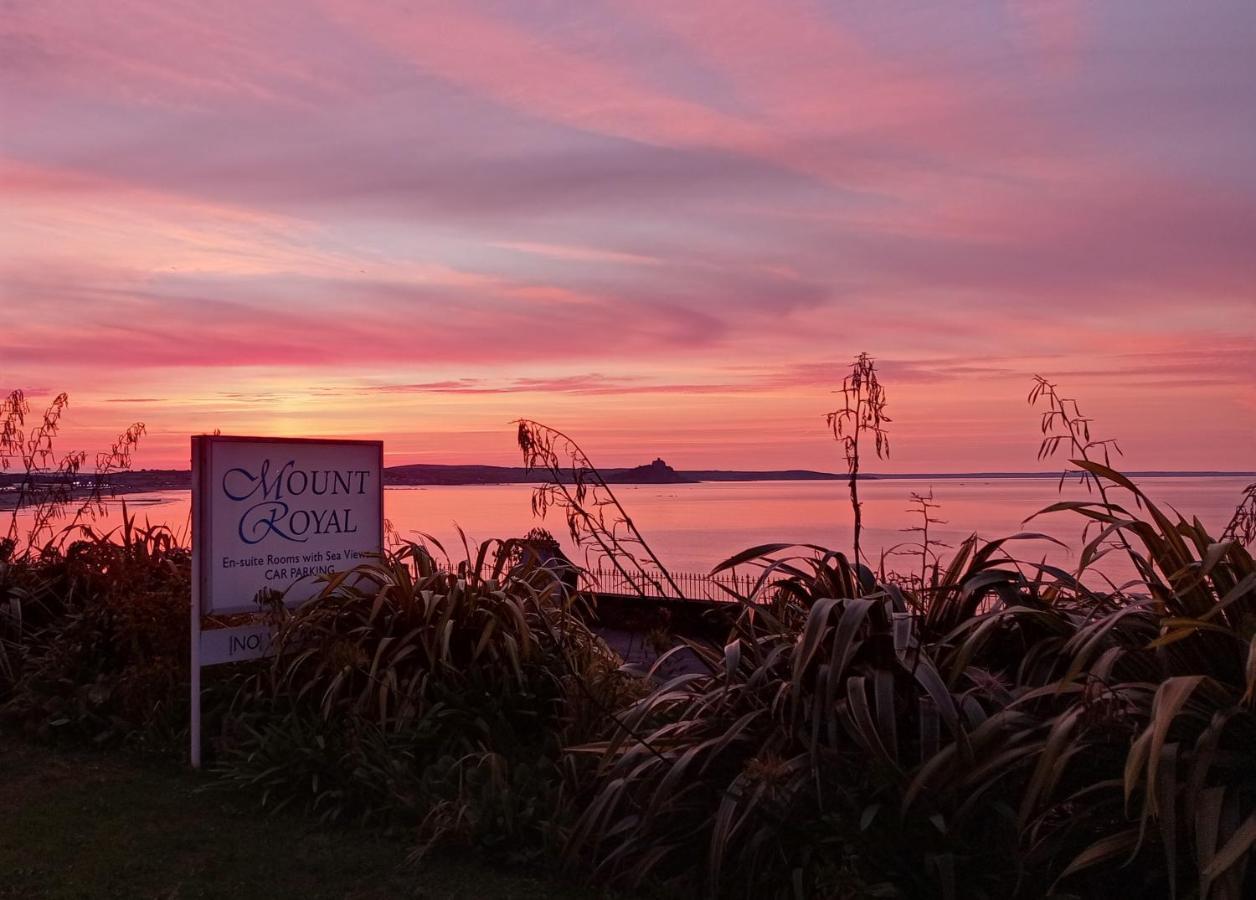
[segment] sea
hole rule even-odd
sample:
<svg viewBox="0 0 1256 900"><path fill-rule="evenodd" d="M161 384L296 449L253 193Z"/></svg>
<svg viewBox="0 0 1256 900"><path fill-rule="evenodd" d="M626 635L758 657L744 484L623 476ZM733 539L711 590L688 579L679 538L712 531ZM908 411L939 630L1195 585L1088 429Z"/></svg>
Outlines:
<svg viewBox="0 0 1256 900"><path fill-rule="evenodd" d="M811 545L850 552L854 519L844 481L767 481L613 486L618 499L664 565L674 572L703 573L746 548L772 543ZM904 572L919 571L919 532L907 530L922 525L912 494L932 497L930 541L954 547L971 534L992 538L1030 532L1050 535L1066 547L1038 538L1021 540L1008 545L1014 557L1031 562L1042 560L1070 569L1080 546L1085 520L1075 512L1038 513L1058 501L1096 501L1079 482L1039 478L885 479L860 482L863 528L861 541L866 556L875 561L885 552L888 566ZM561 510L552 510L544 520L532 515L532 485L507 484L385 488L385 514L398 534L407 539L438 542L454 562L465 556L464 538L471 547L483 540L521 536L536 526L546 528L574 553ZM1197 518L1216 536L1226 525L1252 476L1163 476L1138 479L1139 485L1160 508ZM90 524L102 531L118 526L123 506L141 523L165 524L186 540L190 518L190 494L184 490L133 494L107 502L105 514ZM1114 501L1136 510L1133 496L1119 489L1109 493ZM0 524L7 525L8 512L0 512Z"/></svg>

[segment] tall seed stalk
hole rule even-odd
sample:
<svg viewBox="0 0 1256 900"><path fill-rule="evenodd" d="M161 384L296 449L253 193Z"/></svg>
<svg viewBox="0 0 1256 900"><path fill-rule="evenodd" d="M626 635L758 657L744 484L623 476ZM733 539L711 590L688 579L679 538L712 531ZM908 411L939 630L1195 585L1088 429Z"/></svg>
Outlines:
<svg viewBox="0 0 1256 900"><path fill-rule="evenodd" d="M86 517L94 518L103 512L103 500L111 488L110 478L114 473L129 469L133 452L145 430L144 423L134 423L115 440L109 450L97 454L95 468L86 479L86 486L79 484L82 468L88 457L87 451L76 450L57 458L54 447L63 414L69 404L68 394L63 392L55 396L36 425L27 430L26 421L31 406L22 390L12 390L0 403L0 472L17 466L16 494L5 541L14 550L19 540L19 512L30 511L31 523L25 536L27 551L34 550L44 540L52 540L54 523L73 507L74 513L66 528L72 528Z"/></svg>
<svg viewBox="0 0 1256 900"><path fill-rule="evenodd" d="M1039 375L1034 375L1034 384L1028 396L1028 402L1032 407L1045 402L1046 408L1041 415L1040 428L1043 436L1037 454L1038 461L1053 458L1062 446L1067 446L1070 462L1097 463L1096 455L1101 454L1103 467L1111 469L1111 452L1124 455L1115 438L1098 439L1091 436L1092 419L1082 414L1076 399L1061 396L1056 384ZM1097 491L1106 510L1111 513L1115 510L1104 481L1085 466L1079 466L1075 471L1089 492ZM1128 554L1140 574L1144 571L1144 562L1133 550L1121 529L1115 529L1115 544ZM1061 474L1058 489L1062 489L1071 470L1065 469ZM1141 499L1135 494L1135 501L1141 506ZM1089 522L1084 533L1088 533Z"/></svg>
<svg viewBox="0 0 1256 900"><path fill-rule="evenodd" d="M923 495L915 491L911 491L910 500L912 507L905 511L919 516L920 524L899 530L920 535L920 541L906 546L919 550L920 560L920 588L922 595L926 595L936 581L938 571L940 567L940 550L949 549L951 545L932 537L930 533L930 526L947 524L947 521L934 516L933 511L940 509L942 504L934 502L933 492L931 487L929 492ZM928 576L932 568L933 578Z"/></svg>
<svg viewBox="0 0 1256 900"><path fill-rule="evenodd" d="M517 423L519 444L527 470L539 469L547 472L550 480L534 489L532 504L533 514L543 519L550 507L563 508L572 542L585 552L587 565L591 554L610 563L639 595L647 596L647 587L652 587L661 595L666 595L664 584L674 598L684 596L674 579L636 527L603 477L582 449L572 438L558 430L532 420L520 419ZM647 567L637 556L641 552L651 565Z"/></svg>
<svg viewBox="0 0 1256 900"><path fill-rule="evenodd" d="M867 432L873 436L877 458L888 457L890 449L889 439L883 425L892 421L885 413L887 398L877 376L874 359L862 351L852 364L850 373L844 378L841 390L844 402L843 407L827 414L826 421L838 442L842 444L849 474L849 491L854 520L854 554L856 563L861 562L862 505L858 495L858 482L860 466L860 437Z"/></svg>
<svg viewBox="0 0 1256 900"><path fill-rule="evenodd" d="M1060 396L1057 385L1036 374L1027 401L1032 407L1045 402L1047 409L1041 414L1041 431L1043 435L1037 455L1039 461L1053 457L1062 445L1067 443L1070 459L1079 458L1089 462L1097 462L1093 455L1101 451L1104 465L1111 468L1110 450L1123 455L1115 439L1092 439L1090 427L1093 420L1082 414L1076 399ZM1107 505L1108 499L1104 481L1088 471L1076 470L1088 491L1097 490ZM1061 475L1060 483L1061 487L1070 472L1066 469Z"/></svg>
<svg viewBox="0 0 1256 900"><path fill-rule="evenodd" d="M1222 533L1223 540L1234 540L1248 547L1256 546L1256 482L1249 485L1244 489L1241 500L1237 505L1231 519Z"/></svg>

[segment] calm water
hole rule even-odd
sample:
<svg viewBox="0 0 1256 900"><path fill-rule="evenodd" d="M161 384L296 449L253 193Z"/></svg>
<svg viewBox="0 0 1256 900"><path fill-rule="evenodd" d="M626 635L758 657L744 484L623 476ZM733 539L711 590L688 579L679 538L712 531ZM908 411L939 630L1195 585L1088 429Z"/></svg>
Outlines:
<svg viewBox="0 0 1256 900"><path fill-rule="evenodd" d="M666 565L677 571L704 571L738 551L757 544L789 541L849 550L852 533L851 514L844 484L836 482L754 482L616 487L617 496ZM899 530L919 522L908 510L911 491L932 492L941 507L933 513L947 524L933 526L930 536L954 545L974 531L987 538L1028 530L1047 532L1075 548L1079 543L1082 521L1076 514L1055 513L1023 525L1024 518L1058 499L1086 499L1085 489L1069 483L1060 495L1055 481L1046 479L995 479L987 480L878 481L861 484L865 527L864 549L870 554L917 537ZM416 537L420 531L435 535L456 559L462 555L457 525L474 541L521 535L540 523L567 543L561 511L552 512L545 522L531 517L529 485L489 485L386 489L385 513L403 536ZM1160 506L1171 506L1199 519L1216 534L1224 527L1250 478L1148 478L1140 485ZM141 520L166 524L185 534L191 499L186 491L128 495L127 506ZM1042 542L1028 542L1018 547L1017 556L1066 564L1071 556ZM112 503L103 525L116 524L120 504ZM900 566L908 571L913 564L904 557Z"/></svg>

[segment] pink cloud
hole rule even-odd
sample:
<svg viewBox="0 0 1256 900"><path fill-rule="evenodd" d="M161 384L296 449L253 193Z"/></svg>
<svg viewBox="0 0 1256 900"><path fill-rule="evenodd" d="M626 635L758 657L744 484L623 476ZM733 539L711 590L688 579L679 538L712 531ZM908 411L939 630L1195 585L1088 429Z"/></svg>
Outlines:
<svg viewBox="0 0 1256 900"><path fill-rule="evenodd" d="M420 455L425 432L483 451L513 414L551 415L614 451L643 433L684 453L779 454L781 464L822 459L831 450L814 430L848 357L866 348L880 357L904 434L902 467L946 466L958 455L987 454L986 467L1019 466L1025 377L1038 370L1078 386L1150 467L1194 453L1230 461L1251 453L1254 265L1253 125L1249 51L1256 17L1120 3L1041 16L1027 5L949 10L735 2L713 9L664 3L560 5L370 4L127 3L113 5L18 4L0 25L2 261L0 265L0 383L71 388L92 431L114 432L127 397L154 421L154 445L179 455L188 429L217 426L392 434ZM1184 411L1168 426L1150 404L1168 396Z"/></svg>

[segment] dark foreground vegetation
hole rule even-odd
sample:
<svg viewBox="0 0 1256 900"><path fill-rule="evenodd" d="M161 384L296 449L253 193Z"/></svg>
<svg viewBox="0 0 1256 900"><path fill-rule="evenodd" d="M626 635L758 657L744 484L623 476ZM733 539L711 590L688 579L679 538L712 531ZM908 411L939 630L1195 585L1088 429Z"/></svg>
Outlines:
<svg viewBox="0 0 1256 900"><path fill-rule="evenodd" d="M322 819L406 836L415 859L455 846L508 865L557 867L592 884L689 896L977 898L1248 897L1256 817L1256 568L1249 550L1253 511L1242 506L1223 535L1210 535L1199 522L1164 510L1106 462L1109 442L1090 440L1089 423L1042 381L1033 398L1046 403L1044 455L1063 447L1093 490L1091 502L1062 502L1043 513L1090 523L1069 570L1019 561L1015 549L1033 533L942 548L928 539L931 503L923 497L918 562L906 576L856 553L775 545L748 550L724 564L762 573L722 642L694 645L708 671L658 683L625 669L587 625L594 611L513 541L485 544L454 565L423 546L401 545L379 561L329 579L322 595L292 613L273 607L282 653L266 663L214 671L205 694L216 783L274 809L302 809ZM105 536L80 522L58 540L0 558L0 724L51 743L125 747L179 760L186 744L188 553L164 528L128 528ZM537 506L562 509L577 546L612 563L630 581L666 586L671 578L578 448L561 434L524 421L519 436L529 466L575 472L538 491ZM854 507L861 436L883 447L884 399L869 360L861 358L844 387L846 406L829 419L847 453ZM1118 585L1102 574L1118 555L1136 576Z"/></svg>

